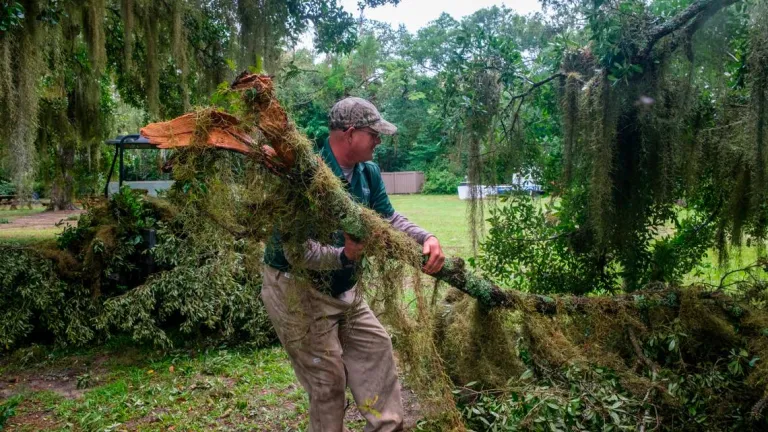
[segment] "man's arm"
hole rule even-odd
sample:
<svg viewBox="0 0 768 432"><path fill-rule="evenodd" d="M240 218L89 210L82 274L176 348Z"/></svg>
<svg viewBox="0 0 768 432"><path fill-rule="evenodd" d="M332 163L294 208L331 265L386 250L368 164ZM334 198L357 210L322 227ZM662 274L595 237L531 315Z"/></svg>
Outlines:
<svg viewBox="0 0 768 432"><path fill-rule="evenodd" d="M394 228L405 233L423 246L423 254L429 257L427 262L423 267L423 271L428 274L433 274L442 269L445 257L438 239L432 234L410 221L404 216L395 212L387 219Z"/></svg>
<svg viewBox="0 0 768 432"><path fill-rule="evenodd" d="M290 257L290 254L286 254L286 259L292 267L304 268L310 270L337 270L343 268L341 256L343 252L344 247L336 247L322 244L314 240L307 240L304 244L304 253L299 263Z"/></svg>
<svg viewBox="0 0 768 432"><path fill-rule="evenodd" d="M404 216L397 212L394 212L391 216L386 219L394 228L402 232L403 232L416 241L422 246L429 237L435 237L432 234L410 221Z"/></svg>
<svg viewBox="0 0 768 432"><path fill-rule="evenodd" d="M318 271L337 270L353 265L353 262L359 260L361 256L364 244L355 242L345 233L345 247L336 247L322 244L314 240L307 240L304 245L304 253L300 263L293 260L286 254L286 258L291 266L295 266L299 264L301 268Z"/></svg>

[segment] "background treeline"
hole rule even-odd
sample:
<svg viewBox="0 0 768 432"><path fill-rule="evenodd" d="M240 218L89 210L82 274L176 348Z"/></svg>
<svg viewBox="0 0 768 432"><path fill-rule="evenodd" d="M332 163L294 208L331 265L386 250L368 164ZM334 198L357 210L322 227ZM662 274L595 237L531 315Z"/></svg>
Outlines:
<svg viewBox="0 0 768 432"><path fill-rule="evenodd" d="M327 111L335 101L349 94L369 98L401 129L398 137L383 144L377 153L377 160L385 171L418 170L430 172L426 193L455 193L455 185L466 176L467 160L460 135L463 122L456 109L468 103L465 94L452 83L474 58L491 48L500 59L526 68L517 72L521 77L552 66L534 61L540 52L552 48L550 42L555 33L541 16L524 18L507 9L494 8L478 12L460 22L445 14L416 34L378 22L354 18L332 1L288 2L245 0L234 2L174 0L160 2L39 0L26 2L2 1L0 33L0 73L3 128L0 132L0 179L23 197L33 192L52 199L51 208L69 208L75 198L96 194L102 189L111 154L103 139L132 132L152 120L172 118L197 106L208 104L217 89L242 69L259 69L276 75L284 102L302 128L319 142L327 135ZM131 178L142 179L159 176L160 156L155 152L135 152L128 155L127 169ZM508 181L522 157L499 163L485 170L493 182ZM543 134L554 140L556 125L550 118L553 106L539 108ZM551 149L525 149L527 167L539 167ZM295 49L301 34L315 30L312 49ZM505 91L512 92L518 78L508 75ZM368 1L364 7L396 2ZM497 47L485 46L492 39Z"/></svg>

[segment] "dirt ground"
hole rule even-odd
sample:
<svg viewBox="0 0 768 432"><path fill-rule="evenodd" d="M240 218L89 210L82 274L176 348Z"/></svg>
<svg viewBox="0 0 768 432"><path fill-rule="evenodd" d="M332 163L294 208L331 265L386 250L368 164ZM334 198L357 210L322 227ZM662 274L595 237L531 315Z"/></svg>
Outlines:
<svg viewBox="0 0 768 432"><path fill-rule="evenodd" d="M70 211L46 211L32 215L24 216L10 220L10 223L0 224L0 230L16 229L23 228L54 228L60 221L66 225L75 225L78 221L73 217L78 216L84 212L83 210L72 210ZM67 220L71 218L74 220Z"/></svg>

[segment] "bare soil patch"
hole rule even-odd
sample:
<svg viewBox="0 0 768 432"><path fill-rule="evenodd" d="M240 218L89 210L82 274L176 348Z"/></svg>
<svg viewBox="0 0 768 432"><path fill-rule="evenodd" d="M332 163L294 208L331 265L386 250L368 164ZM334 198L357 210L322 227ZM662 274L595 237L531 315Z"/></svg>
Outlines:
<svg viewBox="0 0 768 432"><path fill-rule="evenodd" d="M76 225L77 220L68 220L68 218L82 214L85 210L69 210L65 211L46 211L32 215L19 217L12 220L6 224L0 224L0 230L27 228L54 228L60 221L65 225Z"/></svg>
<svg viewBox="0 0 768 432"><path fill-rule="evenodd" d="M52 410L48 409L38 402L34 401L23 400L16 408L17 414L11 417L5 425L5 430L10 431L46 431L61 428L63 423Z"/></svg>
<svg viewBox="0 0 768 432"><path fill-rule="evenodd" d="M29 392L50 391L65 398L72 399L81 397L87 389L101 383L101 376L106 372L102 365L107 357L98 357L92 362L79 361L75 359L69 367L44 367L39 369L32 367L24 371L7 373L0 380L0 400L6 399L19 394Z"/></svg>

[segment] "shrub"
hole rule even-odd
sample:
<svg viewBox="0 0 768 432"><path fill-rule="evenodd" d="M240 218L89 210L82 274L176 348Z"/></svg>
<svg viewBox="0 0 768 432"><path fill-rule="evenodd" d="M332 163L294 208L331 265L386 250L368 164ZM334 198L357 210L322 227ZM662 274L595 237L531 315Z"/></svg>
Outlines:
<svg viewBox="0 0 768 432"><path fill-rule="evenodd" d="M593 263L601 258L589 253L575 254L571 243L577 235L569 226L557 220L557 208L550 208L547 213L529 196L516 194L505 197L505 204L490 209L490 228L481 248L476 264L490 277L502 285L526 291L545 293L568 292L582 294L593 291L614 289L616 282L616 273Z"/></svg>
<svg viewBox="0 0 768 432"><path fill-rule="evenodd" d="M15 194L16 190L16 188L14 184L10 182L2 180L0 180L0 195L11 195Z"/></svg>
<svg viewBox="0 0 768 432"><path fill-rule="evenodd" d="M441 166L430 168L425 174L425 183L422 190L422 193L427 194L456 194L458 186L461 182L461 178L445 166Z"/></svg>

